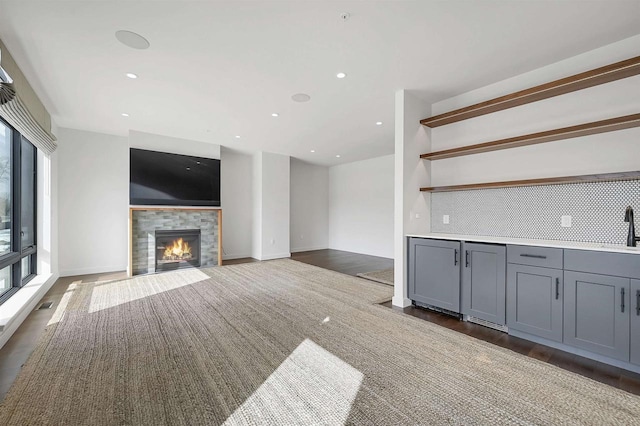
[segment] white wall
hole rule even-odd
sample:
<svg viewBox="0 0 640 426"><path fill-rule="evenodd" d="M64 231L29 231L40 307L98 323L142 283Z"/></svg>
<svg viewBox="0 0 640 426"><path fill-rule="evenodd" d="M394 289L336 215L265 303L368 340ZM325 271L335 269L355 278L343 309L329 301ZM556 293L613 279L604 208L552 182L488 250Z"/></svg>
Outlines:
<svg viewBox="0 0 640 426"><path fill-rule="evenodd" d="M380 157L336 166L329 168L329 248L390 258L394 256L394 243L393 239L394 225L394 155Z"/></svg>
<svg viewBox="0 0 640 426"><path fill-rule="evenodd" d="M129 141L130 147L135 148L193 156L216 159L220 159L221 150L220 145L159 135L135 131L129 131Z"/></svg>
<svg viewBox="0 0 640 426"><path fill-rule="evenodd" d="M290 157L283 155L264 152L254 154L253 161L254 168L253 173L253 200L254 204L253 248L252 257L261 260L290 257Z"/></svg>
<svg viewBox="0 0 640 426"><path fill-rule="evenodd" d="M58 184L59 194L58 207L59 229L59 267L61 276L125 270L128 262L128 195L129 177L128 154L129 147L127 138L61 128L58 132Z"/></svg>
<svg viewBox="0 0 640 426"><path fill-rule="evenodd" d="M613 172L638 170L640 166L640 151L638 147L640 127L619 131L518 148L432 162L432 185L443 185ZM491 114L432 129L433 150L440 150L548 130L637 113L640 109L640 75L628 78ZM432 105L434 115L473 104L574 74L637 56L640 36L631 38L515 77Z"/></svg>
<svg viewBox="0 0 640 426"><path fill-rule="evenodd" d="M322 166L314 165L292 158L290 165L291 186L290 201L291 211L290 216L291 236L291 252L296 252L328 248L329 220L329 168Z"/></svg>
<svg viewBox="0 0 640 426"><path fill-rule="evenodd" d="M223 259L230 259L252 257L252 215L253 211L252 190L252 156L221 147L221 203L223 207Z"/></svg>

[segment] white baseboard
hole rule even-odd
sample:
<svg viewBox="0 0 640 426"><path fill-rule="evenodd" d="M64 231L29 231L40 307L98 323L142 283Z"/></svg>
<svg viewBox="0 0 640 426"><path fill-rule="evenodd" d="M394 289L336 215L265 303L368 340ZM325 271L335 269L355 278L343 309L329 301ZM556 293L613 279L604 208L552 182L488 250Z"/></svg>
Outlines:
<svg viewBox="0 0 640 426"><path fill-rule="evenodd" d="M411 299L405 298L397 298L395 295L392 299L392 305L395 306L404 308L412 305L412 303Z"/></svg>
<svg viewBox="0 0 640 426"><path fill-rule="evenodd" d="M291 250L292 253L295 253L308 251L323 250L328 249L328 247L326 246L317 246L313 247L297 248Z"/></svg>
<svg viewBox="0 0 640 426"><path fill-rule="evenodd" d="M15 293L11 298L2 305L3 311L7 311L6 316L3 312L0 319L2 330L0 333L0 349L4 346L9 339L32 311L57 280L60 276L57 274L51 274L46 277L41 277L39 282L37 277Z"/></svg>
<svg viewBox="0 0 640 426"><path fill-rule="evenodd" d="M229 260L245 258L250 258L252 257L250 253L248 254L235 254L223 255L223 261L225 260Z"/></svg>
<svg viewBox="0 0 640 426"><path fill-rule="evenodd" d="M284 253L280 254L264 256L257 260L265 261L268 260L271 260L283 258L289 258L291 257L291 253Z"/></svg>
<svg viewBox="0 0 640 426"><path fill-rule="evenodd" d="M84 268L72 269L65 269L60 271L60 277L65 277L81 275L86 275L106 273L119 272L128 270L126 265L124 266L117 266L95 267Z"/></svg>

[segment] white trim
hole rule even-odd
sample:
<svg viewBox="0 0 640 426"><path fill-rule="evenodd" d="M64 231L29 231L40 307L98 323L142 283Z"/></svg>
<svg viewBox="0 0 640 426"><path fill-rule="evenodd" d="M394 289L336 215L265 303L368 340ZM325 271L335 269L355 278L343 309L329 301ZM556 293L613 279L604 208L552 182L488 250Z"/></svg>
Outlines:
<svg viewBox="0 0 640 426"><path fill-rule="evenodd" d="M81 275L86 275L106 273L123 272L127 271L127 266L108 266L106 267L94 267L75 269L69 269L60 271L60 277L65 277Z"/></svg>
<svg viewBox="0 0 640 426"><path fill-rule="evenodd" d="M252 258L251 253L247 253L249 254L233 254L223 255L223 261L225 260L229 260L247 258Z"/></svg>
<svg viewBox="0 0 640 426"><path fill-rule="evenodd" d="M398 299L395 295L392 299L392 305L395 306L403 308L413 305L411 299L406 298L402 298Z"/></svg>
<svg viewBox="0 0 640 426"><path fill-rule="evenodd" d="M295 253L309 251L322 250L329 249L329 247L325 246L316 246L314 247L309 247L292 249L291 252L291 253Z"/></svg>
<svg viewBox="0 0 640 426"><path fill-rule="evenodd" d="M13 296L0 306L0 349L4 346L9 339L57 280L60 277L56 274L38 275L26 285L16 292Z"/></svg>
<svg viewBox="0 0 640 426"><path fill-rule="evenodd" d="M283 254L279 254L273 255L263 256L257 260L265 261L268 260L271 260L283 258L289 258L291 257L291 253L281 253Z"/></svg>

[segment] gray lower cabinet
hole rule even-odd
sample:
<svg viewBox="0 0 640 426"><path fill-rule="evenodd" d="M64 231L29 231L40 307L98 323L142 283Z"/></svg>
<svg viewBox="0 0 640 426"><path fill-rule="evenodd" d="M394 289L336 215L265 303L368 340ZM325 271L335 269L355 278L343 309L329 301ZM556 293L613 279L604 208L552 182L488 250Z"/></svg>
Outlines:
<svg viewBox="0 0 640 426"><path fill-rule="evenodd" d="M472 243L464 243L462 248L463 257L461 261L463 265L462 271L462 290L461 301L462 313L500 325L505 325L506 259L506 246Z"/></svg>
<svg viewBox="0 0 640 426"><path fill-rule="evenodd" d="M409 270L409 298L415 301L455 312L460 312L460 242L456 241L433 240L418 238L411 238L409 242L409 256L408 260Z"/></svg>
<svg viewBox="0 0 640 426"><path fill-rule="evenodd" d="M630 354L631 358L630 360L632 364L640 365L640 280L631 280L631 300L632 300L630 308L631 322L630 345L631 345Z"/></svg>
<svg viewBox="0 0 640 426"><path fill-rule="evenodd" d="M629 361L630 345L630 306L629 301L630 279L588 273L565 271L564 276L564 343L596 353L624 361Z"/></svg>
<svg viewBox="0 0 640 426"><path fill-rule="evenodd" d="M513 264L509 264L507 271L508 275L507 284L507 326L511 329L524 332L558 342L562 342L563 338L563 271L556 269Z"/></svg>

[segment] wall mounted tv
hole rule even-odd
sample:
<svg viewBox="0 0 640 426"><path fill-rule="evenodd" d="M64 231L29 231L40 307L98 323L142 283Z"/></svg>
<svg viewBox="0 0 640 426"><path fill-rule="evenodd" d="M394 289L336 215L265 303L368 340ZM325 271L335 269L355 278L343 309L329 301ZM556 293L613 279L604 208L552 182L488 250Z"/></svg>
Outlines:
<svg viewBox="0 0 640 426"><path fill-rule="evenodd" d="M169 205L192 206L220 206L220 160L130 148L130 205Z"/></svg>

